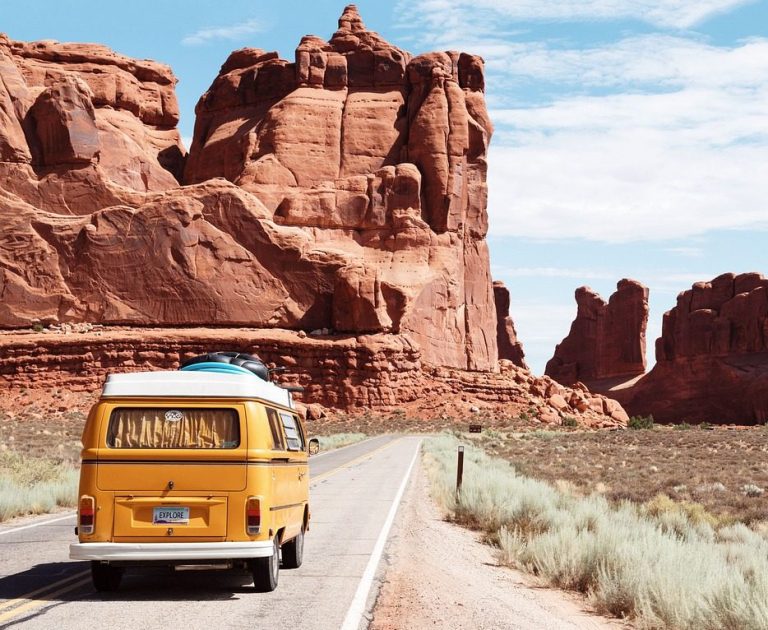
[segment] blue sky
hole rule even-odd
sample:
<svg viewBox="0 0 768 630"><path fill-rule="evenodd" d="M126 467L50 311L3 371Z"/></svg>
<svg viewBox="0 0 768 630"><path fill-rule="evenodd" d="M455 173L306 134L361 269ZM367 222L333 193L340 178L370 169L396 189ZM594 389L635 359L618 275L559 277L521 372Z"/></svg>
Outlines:
<svg viewBox="0 0 768 630"><path fill-rule="evenodd" d="M607 298L621 277L637 278L651 287L650 364L663 313L674 305L676 293L725 271L768 271L764 252L768 226L768 0L411 0L394 2L357 2L366 24L396 44L415 53L456 48L483 55L487 65L487 98L496 129L489 161L492 271L511 288L513 315L533 369L540 372L575 315L574 288L587 283ZM195 103L231 50L248 45L277 51L289 59L302 34L331 36L343 2L163 0L116 3L80 0L22 3L0 0L0 30L16 39L102 42L125 54L169 63L178 77L182 135L191 138Z"/></svg>

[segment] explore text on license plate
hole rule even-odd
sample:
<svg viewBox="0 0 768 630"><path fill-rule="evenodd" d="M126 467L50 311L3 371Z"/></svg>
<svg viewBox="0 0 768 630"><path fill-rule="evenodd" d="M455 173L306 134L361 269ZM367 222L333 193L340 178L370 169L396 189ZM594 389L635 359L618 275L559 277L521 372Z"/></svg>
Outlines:
<svg viewBox="0 0 768 630"><path fill-rule="evenodd" d="M189 507L155 507L153 510L153 524L189 524Z"/></svg>

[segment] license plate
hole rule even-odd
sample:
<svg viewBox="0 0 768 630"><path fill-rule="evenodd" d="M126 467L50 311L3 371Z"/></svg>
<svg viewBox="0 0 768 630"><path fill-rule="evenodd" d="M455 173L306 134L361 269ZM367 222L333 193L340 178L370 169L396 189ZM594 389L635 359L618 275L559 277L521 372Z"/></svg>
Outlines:
<svg viewBox="0 0 768 630"><path fill-rule="evenodd" d="M189 524L189 507L155 507L153 510L153 524L166 524L185 525Z"/></svg>

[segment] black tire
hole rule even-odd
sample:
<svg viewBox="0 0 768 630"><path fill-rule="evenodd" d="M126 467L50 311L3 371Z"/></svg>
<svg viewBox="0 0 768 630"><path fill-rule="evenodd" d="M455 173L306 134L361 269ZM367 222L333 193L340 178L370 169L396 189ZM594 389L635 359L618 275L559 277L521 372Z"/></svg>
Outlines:
<svg viewBox="0 0 768 630"><path fill-rule="evenodd" d="M91 561L91 571L92 581L95 589L100 592L113 592L118 590L124 573L124 569L96 561Z"/></svg>
<svg viewBox="0 0 768 630"><path fill-rule="evenodd" d="M280 543L277 535L273 541L273 554L265 558L257 558L252 561L251 568L254 584L254 589L258 592L271 592L275 590L278 584L280 563L279 556Z"/></svg>
<svg viewBox="0 0 768 630"><path fill-rule="evenodd" d="M287 569L293 569L298 568L302 565L303 559L304 537L304 528L303 526L298 536L290 541L283 544L282 551L283 567Z"/></svg>

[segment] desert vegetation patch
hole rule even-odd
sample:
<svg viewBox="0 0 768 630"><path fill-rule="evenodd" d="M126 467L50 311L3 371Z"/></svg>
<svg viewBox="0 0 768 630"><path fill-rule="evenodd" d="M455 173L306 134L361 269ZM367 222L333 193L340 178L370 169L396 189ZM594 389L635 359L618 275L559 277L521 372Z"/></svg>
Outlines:
<svg viewBox="0 0 768 630"><path fill-rule="evenodd" d="M718 524L738 521L757 526L768 519L768 427L706 430L686 424L649 430L549 432L541 431L524 433L493 431L482 434L474 440L491 454L510 461L521 474L549 482L578 495L600 494L612 502L631 501L658 512L674 505Z"/></svg>

